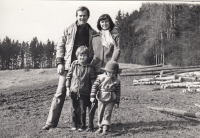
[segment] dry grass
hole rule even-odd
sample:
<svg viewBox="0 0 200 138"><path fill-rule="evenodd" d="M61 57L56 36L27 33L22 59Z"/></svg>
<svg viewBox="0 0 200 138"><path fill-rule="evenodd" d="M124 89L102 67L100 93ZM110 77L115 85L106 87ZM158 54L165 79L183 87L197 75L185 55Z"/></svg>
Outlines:
<svg viewBox="0 0 200 138"><path fill-rule="evenodd" d="M111 137L124 138L128 137L141 138L184 138L198 138L200 135L200 123L198 119L191 119L150 110L146 106L166 107L179 109L189 111L200 111L199 107L194 106L194 103L200 103L199 101L200 93L192 94L182 93L182 89L169 89L156 91L152 91L155 86L133 86L132 83L133 77L129 76L130 77L121 77L122 87L121 101L120 108L113 111L112 126L111 133L106 137L111 138ZM30 86L31 90L26 90L8 93L6 92L0 94L0 137L3 138L56 138L95 138L100 136L90 132L73 132L69 131L71 125L70 122L70 107L69 109L70 102L69 98L66 98L59 123L57 128L46 131L42 131L41 128L45 123L53 96L56 90L57 79L58 75L56 74L55 69L46 70L31 70L30 72L16 71L5 71L3 74L7 77L11 75L8 81L14 81L15 77L21 73L24 75L24 80L26 75L33 79L28 81L23 81L23 88L27 84L31 85L34 80L40 80L36 77L44 76L39 79L46 80L39 83L45 83L42 86L37 84ZM17 87L15 83L9 87L21 89ZM4 79L4 83L8 85L7 79ZM97 113L95 119L95 124L97 124ZM51 75L52 79L48 79Z"/></svg>
<svg viewBox="0 0 200 138"><path fill-rule="evenodd" d="M55 68L51 69L30 69L29 71L19 70L8 70L0 71L0 92L5 93L14 92L18 92L26 90L30 90L43 87L50 86L58 81L58 75Z"/></svg>

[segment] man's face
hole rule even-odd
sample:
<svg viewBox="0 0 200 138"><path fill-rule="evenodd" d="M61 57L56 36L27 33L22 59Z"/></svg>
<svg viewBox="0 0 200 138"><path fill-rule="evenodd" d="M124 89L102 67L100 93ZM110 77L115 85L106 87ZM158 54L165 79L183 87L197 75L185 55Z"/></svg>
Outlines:
<svg viewBox="0 0 200 138"><path fill-rule="evenodd" d="M79 25L87 23L89 17L86 10L82 11L78 11L77 13L77 17L78 23Z"/></svg>

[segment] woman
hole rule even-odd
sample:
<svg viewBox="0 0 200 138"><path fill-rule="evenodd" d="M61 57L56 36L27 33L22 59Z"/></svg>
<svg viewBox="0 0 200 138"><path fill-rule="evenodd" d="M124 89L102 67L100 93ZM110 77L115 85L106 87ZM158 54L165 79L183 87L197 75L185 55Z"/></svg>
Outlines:
<svg viewBox="0 0 200 138"><path fill-rule="evenodd" d="M101 69L102 68L104 68L106 64L109 60L113 60L117 62L119 58L120 54L119 43L119 39L118 34L114 33L113 30L115 26L111 18L108 14L104 14L100 16L97 22L97 27L99 31L100 32L94 35L93 34L92 42L92 46L94 53L93 59L91 63L91 64L95 69L95 71L97 75L102 74ZM93 122L95 111L97 107L97 103L91 105L94 105L91 110L90 108L89 118L89 122L88 131L93 131Z"/></svg>
<svg viewBox="0 0 200 138"><path fill-rule="evenodd" d="M92 44L94 55L93 59L91 63L92 66L95 67L95 70L97 74L101 74L101 68L106 66L104 65L110 60L118 61L120 54L119 43L119 39L118 34L112 32L115 26L111 18L108 14L104 14L100 16L97 22L97 27L100 32L95 35L93 35Z"/></svg>

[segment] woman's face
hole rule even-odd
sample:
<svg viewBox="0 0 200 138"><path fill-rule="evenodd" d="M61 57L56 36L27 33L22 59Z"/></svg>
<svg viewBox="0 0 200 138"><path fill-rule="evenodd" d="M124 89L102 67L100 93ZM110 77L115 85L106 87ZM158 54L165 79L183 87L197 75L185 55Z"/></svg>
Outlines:
<svg viewBox="0 0 200 138"><path fill-rule="evenodd" d="M101 20L100 23L101 28L104 30L108 30L110 26L109 20L107 19L103 20Z"/></svg>

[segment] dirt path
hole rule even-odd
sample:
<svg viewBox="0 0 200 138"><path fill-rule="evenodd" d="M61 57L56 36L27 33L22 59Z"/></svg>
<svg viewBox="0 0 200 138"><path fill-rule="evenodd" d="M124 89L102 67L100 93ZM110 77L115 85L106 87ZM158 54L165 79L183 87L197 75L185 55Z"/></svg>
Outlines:
<svg viewBox="0 0 200 138"><path fill-rule="evenodd" d="M113 122L111 132L107 137L116 137L123 138L127 137L142 138L164 138L162 137L171 138L177 137L178 138L186 137L184 138L198 138L200 135L200 128L199 121L158 112L147 109L146 106L152 106L173 108L190 111L200 111L200 107L195 107L193 103L200 103L200 94L183 94L181 89L173 89L156 91L152 91L154 86L131 86L133 77L128 77L126 78L121 78L122 82L122 92L120 108L114 111L112 121ZM70 125L70 116L69 99L66 99L63 109L58 127L47 131L42 131L41 128L45 123L53 96L57 87L54 83L54 85L39 89L20 91L22 92L4 93L0 93L0 138L11 138L15 137L22 138L70 138L74 137L77 138L81 137L90 138L100 137L92 133L81 132L81 133L69 131ZM98 123L95 116L95 124Z"/></svg>

